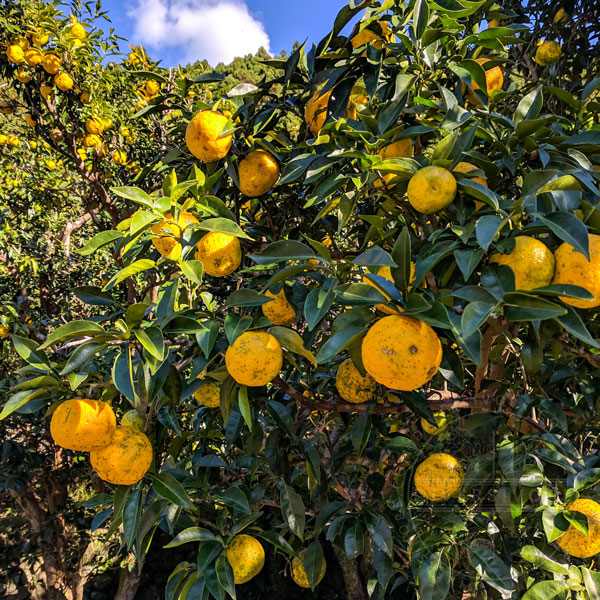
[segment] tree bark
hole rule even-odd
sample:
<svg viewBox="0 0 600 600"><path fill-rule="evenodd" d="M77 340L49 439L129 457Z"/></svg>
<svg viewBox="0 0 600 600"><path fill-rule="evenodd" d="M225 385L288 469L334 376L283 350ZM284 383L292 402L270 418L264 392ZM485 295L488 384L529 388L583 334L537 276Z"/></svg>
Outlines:
<svg viewBox="0 0 600 600"><path fill-rule="evenodd" d="M131 571L127 568L123 568L121 572L118 589L114 598L114 600L133 600L141 583L141 576L135 567Z"/></svg>
<svg viewBox="0 0 600 600"><path fill-rule="evenodd" d="M342 572L343 579L345 584L347 596L347 600L367 600L367 596L364 584L360 577L356 561L348 558L345 553L334 545L333 548Z"/></svg>

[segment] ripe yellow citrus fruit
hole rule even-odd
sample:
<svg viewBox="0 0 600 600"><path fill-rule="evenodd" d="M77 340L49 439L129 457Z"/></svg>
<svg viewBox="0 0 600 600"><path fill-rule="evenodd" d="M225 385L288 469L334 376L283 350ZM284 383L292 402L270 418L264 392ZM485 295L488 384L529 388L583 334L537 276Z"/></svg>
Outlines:
<svg viewBox="0 0 600 600"><path fill-rule="evenodd" d="M368 372L363 377L355 366L350 358L342 362L337 369L335 384L339 394L345 401L352 403L362 403L370 401L373 397L376 389L376 382Z"/></svg>
<svg viewBox="0 0 600 600"><path fill-rule="evenodd" d="M313 135L317 136L325 123L327 116L327 108L333 89L332 89L322 95L319 90L315 91L305 107L305 121L309 127ZM345 117L351 119L356 119L356 109L353 102L349 101Z"/></svg>
<svg viewBox="0 0 600 600"><path fill-rule="evenodd" d="M300 553L300 557L295 557L292 559L291 570L291 575L294 582L299 586L303 588L310 588L310 586L303 562L304 553ZM324 559L315 585L318 585L322 580L326 571L326 562Z"/></svg>
<svg viewBox="0 0 600 600"><path fill-rule="evenodd" d="M265 552L260 542L255 538L246 534L241 534L234 537L229 544L227 548L226 555L228 561L233 571L235 584L242 584L248 582L260 572L264 565L265 559Z"/></svg>
<svg viewBox="0 0 600 600"><path fill-rule="evenodd" d="M114 150L111 156L113 163L120 165L122 165L126 164L127 160L127 155L124 151Z"/></svg>
<svg viewBox="0 0 600 600"><path fill-rule="evenodd" d="M600 504L590 499L579 498L567 506L567 510L580 512L588 518L588 534L586 535L579 531L571 524L566 532L556 540L557 545L565 552L572 556L580 558L587 558L600 553Z"/></svg>
<svg viewBox="0 0 600 600"><path fill-rule="evenodd" d="M74 86L74 82L71 76L67 73L63 73L57 74L54 78L54 83L60 90L64 91L68 91Z"/></svg>
<svg viewBox="0 0 600 600"><path fill-rule="evenodd" d="M515 248L508 254L493 254L490 258L490 262L508 266L512 269L515 277L515 285L517 290L530 290L550 284L555 273L555 260L553 254L544 243L530 236L517 236L515 240Z"/></svg>
<svg viewBox="0 0 600 600"><path fill-rule="evenodd" d="M89 92L87 91L85 91L81 93L80 97L80 101L84 104L89 104L91 97Z"/></svg>
<svg viewBox="0 0 600 600"><path fill-rule="evenodd" d="M567 284L576 285L584 288L594 295L594 300L588 300L564 297L560 297L565 303L578 308L592 308L600 305L600 235L588 234L590 261L582 254L576 250L569 244L565 242L560 245L553 254L556 262L553 284Z"/></svg>
<svg viewBox="0 0 600 600"><path fill-rule="evenodd" d="M204 273L214 277L223 277L232 273L238 268L241 263L242 257L241 245L237 237L217 232L209 232L201 238L196 247L195 258L203 263Z"/></svg>
<svg viewBox="0 0 600 600"><path fill-rule="evenodd" d="M33 43L42 46L46 44L49 40L49 34L42 32L44 31L38 30L37 32L32 35L32 39Z"/></svg>
<svg viewBox="0 0 600 600"><path fill-rule="evenodd" d="M99 117L93 117L86 120L85 125L86 130L91 134L95 134L97 135L101 134L104 130L104 124L103 120Z"/></svg>
<svg viewBox="0 0 600 600"><path fill-rule="evenodd" d="M70 29L70 32L71 36L78 40L82 40L86 38L87 33L83 25L79 23L75 23Z"/></svg>
<svg viewBox="0 0 600 600"><path fill-rule="evenodd" d="M180 252L176 252L173 256L178 259L181 255L181 245L177 240L183 235L183 231L190 225L200 223L193 214L185 211L180 211L177 223L173 222L173 218L170 212L165 215L165 220L154 225L151 228L152 233L160 237L152 238L152 243L163 257L168 257L177 246Z"/></svg>
<svg viewBox="0 0 600 600"><path fill-rule="evenodd" d="M541 66L547 66L555 64L560 58L563 50L558 42L548 40L543 42L537 49L534 58L535 62Z"/></svg>
<svg viewBox="0 0 600 600"><path fill-rule="evenodd" d="M424 432L430 435L436 435L445 431L447 427L448 421L445 411L437 411L433 413L437 426L434 426L425 419L423 418L420 419L421 426Z"/></svg>
<svg viewBox="0 0 600 600"><path fill-rule="evenodd" d="M92 147L97 148L101 146L102 144L102 140L100 136L95 134L89 134L85 136L84 141L84 145L87 147Z"/></svg>
<svg viewBox="0 0 600 600"><path fill-rule="evenodd" d="M50 426L51 436L56 444L67 449L79 451L88 451L107 446L113 438L116 428L116 418L110 405L105 402L88 399L71 399L61 404L53 413Z"/></svg>
<svg viewBox="0 0 600 600"><path fill-rule="evenodd" d="M414 174L409 181L407 189L407 198L412 207L419 212L427 214L435 213L444 209L451 204L456 195L457 189L457 184L456 180L450 171L441 167L433 166L429 166L421 169Z"/></svg>
<svg viewBox="0 0 600 600"><path fill-rule="evenodd" d="M46 166L49 170L55 170L57 166L55 161L50 159L45 162Z"/></svg>
<svg viewBox="0 0 600 600"><path fill-rule="evenodd" d="M58 71L61 65L61 61L57 55L53 54L47 54L42 58L41 64L44 69L47 73L51 75L55 75Z"/></svg>
<svg viewBox="0 0 600 600"><path fill-rule="evenodd" d="M40 93L45 100L48 100L51 96L53 91L51 86L45 83L40 86Z"/></svg>
<svg viewBox="0 0 600 600"><path fill-rule="evenodd" d="M364 44L371 43L375 48L380 49L384 46L384 41L390 41L392 38L392 31L387 21L378 21L382 31L382 36L366 28L361 31L351 38L351 41L353 48L358 48Z"/></svg>
<svg viewBox="0 0 600 600"><path fill-rule="evenodd" d="M422 386L430 380L438 370L442 357L442 348L439 338L433 329L425 323L405 315L390 315L379 320L371 327L363 339L361 351L363 363L367 372L378 382L389 388L404 391L411 391Z"/></svg>
<svg viewBox="0 0 600 600"><path fill-rule="evenodd" d="M188 124L185 135L186 143L191 153L202 162L212 162L224 158L230 150L233 138L231 134L220 137L228 122L227 118L219 112L205 110L197 113Z"/></svg>
<svg viewBox="0 0 600 600"><path fill-rule="evenodd" d="M403 139L390 143L379 151L378 155L384 159L393 158L410 158L414 155L414 151L411 139ZM391 180L395 177L395 173L389 173L383 176L383 181L378 178L374 183L374 187L378 188L382 186L384 181L389 186Z"/></svg>
<svg viewBox="0 0 600 600"><path fill-rule="evenodd" d="M281 346L276 338L267 332L254 331L242 333L227 350L225 358L227 371L235 381L243 385L256 387L265 385L274 379L280 372L283 362L283 354Z"/></svg>
<svg viewBox="0 0 600 600"><path fill-rule="evenodd" d="M240 161L238 170L240 189L245 196L254 197L261 196L269 191L275 184L279 177L279 167L275 158L269 153L260 149L252 152Z"/></svg>
<svg viewBox="0 0 600 600"><path fill-rule="evenodd" d="M464 472L459 462L451 455L444 453L436 453L431 455L419 464L415 472L414 480L415 486L419 494L431 501L437 502L446 500L458 494L462 486L464 479Z"/></svg>
<svg viewBox="0 0 600 600"><path fill-rule="evenodd" d="M160 83L157 81L152 80L148 80L145 85L145 90L146 94L150 97L155 96L160 90Z"/></svg>
<svg viewBox="0 0 600 600"><path fill-rule="evenodd" d="M283 288L276 294L274 294L269 290L267 290L264 295L275 300L262 305L262 313L275 325L286 326L292 324L296 319L296 313L286 297Z"/></svg>
<svg viewBox="0 0 600 600"><path fill-rule="evenodd" d="M133 409L126 412L123 416L120 423L121 426L127 426L132 427L140 431L142 431L146 423L144 418L137 410Z"/></svg>
<svg viewBox="0 0 600 600"><path fill-rule="evenodd" d="M38 50L34 48L29 48L24 54L24 58L28 65L34 67L40 64L42 60L42 54Z"/></svg>
<svg viewBox="0 0 600 600"><path fill-rule="evenodd" d="M90 459L92 466L102 480L118 485L131 485L141 480L149 469L152 462L152 447L146 435L132 427L122 425L116 428L113 439L107 446L90 451Z"/></svg>
<svg viewBox="0 0 600 600"><path fill-rule="evenodd" d="M15 78L22 83L28 83L30 82L32 77L30 73L23 68L22 67L17 70L15 74Z"/></svg>
<svg viewBox="0 0 600 600"><path fill-rule="evenodd" d="M9 337L10 335L10 328L6 325L0 325L0 338L5 339ZM1 141L0 145L2 145Z"/></svg>
<svg viewBox="0 0 600 600"><path fill-rule="evenodd" d="M220 389L219 385L213 382L210 382L203 385L197 390L194 393L195 399L201 404L210 408L218 408L220 405Z"/></svg>
<svg viewBox="0 0 600 600"><path fill-rule="evenodd" d="M25 56L24 51L18 44L13 44L8 46L6 53L9 61L15 64L19 64L25 60Z"/></svg>

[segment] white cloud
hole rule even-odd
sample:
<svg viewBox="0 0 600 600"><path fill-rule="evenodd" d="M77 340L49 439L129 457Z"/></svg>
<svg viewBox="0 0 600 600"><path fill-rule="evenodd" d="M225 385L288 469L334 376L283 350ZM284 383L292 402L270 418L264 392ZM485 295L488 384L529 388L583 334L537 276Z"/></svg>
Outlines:
<svg viewBox="0 0 600 600"><path fill-rule="evenodd" d="M262 23L254 18L249 12L247 5L241 0L137 0L137 4L128 11L128 15L133 21L133 40L151 49L172 48L178 56L181 63L192 62L205 59L213 66L220 62L230 62L233 58L255 52L262 46L268 50L270 41Z"/></svg>

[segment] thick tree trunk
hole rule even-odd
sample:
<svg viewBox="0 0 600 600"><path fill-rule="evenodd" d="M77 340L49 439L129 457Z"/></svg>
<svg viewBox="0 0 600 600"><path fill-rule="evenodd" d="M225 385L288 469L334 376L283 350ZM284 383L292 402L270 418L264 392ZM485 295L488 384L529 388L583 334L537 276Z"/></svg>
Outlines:
<svg viewBox="0 0 600 600"><path fill-rule="evenodd" d="M118 589L114 598L114 600L133 600L141 582L141 576L134 567L131 571L124 567L121 572Z"/></svg>
<svg viewBox="0 0 600 600"><path fill-rule="evenodd" d="M360 577L356 560L349 559L344 552L333 545L333 548L340 566L345 584L347 596L347 600L367 600L367 596L364 584Z"/></svg>

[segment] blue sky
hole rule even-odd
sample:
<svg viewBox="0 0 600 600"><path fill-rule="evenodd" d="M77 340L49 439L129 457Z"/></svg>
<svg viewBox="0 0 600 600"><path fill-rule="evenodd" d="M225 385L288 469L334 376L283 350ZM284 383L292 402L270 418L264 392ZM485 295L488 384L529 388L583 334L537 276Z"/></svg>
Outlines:
<svg viewBox="0 0 600 600"><path fill-rule="evenodd" d="M142 43L154 59L162 59L163 66L170 67L206 58L213 66L221 61L228 62L235 56L252 53L263 45L273 54L278 54L283 49L290 50L295 40L303 41L307 36L310 42L318 42L330 29L339 10L346 4L348 0L103 0L103 8L108 11L113 26L118 34L137 44Z"/></svg>

